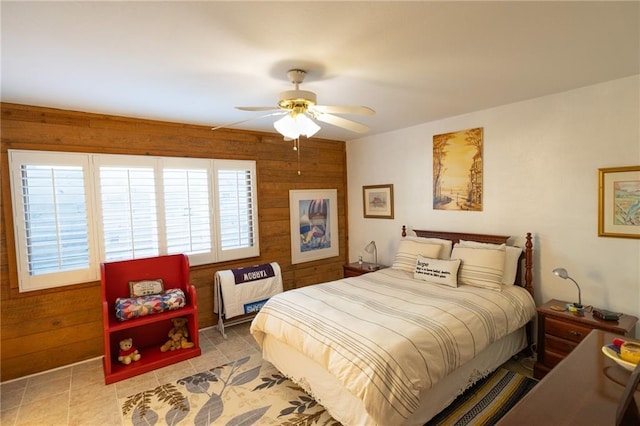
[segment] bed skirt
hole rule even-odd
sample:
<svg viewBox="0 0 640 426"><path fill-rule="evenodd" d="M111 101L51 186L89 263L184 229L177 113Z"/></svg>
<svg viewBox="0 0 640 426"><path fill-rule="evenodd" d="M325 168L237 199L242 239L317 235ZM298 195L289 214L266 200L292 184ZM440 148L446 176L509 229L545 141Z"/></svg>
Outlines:
<svg viewBox="0 0 640 426"><path fill-rule="evenodd" d="M329 412L334 419L344 424L353 425L377 425L366 412L361 401L341 386L338 380L312 360L304 356L298 351L266 334L263 344L263 358L271 363L286 376L300 386L326 408L331 407ZM422 425L449 405L459 395L478 380L496 369L510 358L526 347L527 343L525 327L500 339L487 348L472 360L459 368L420 395L420 406L403 425Z"/></svg>

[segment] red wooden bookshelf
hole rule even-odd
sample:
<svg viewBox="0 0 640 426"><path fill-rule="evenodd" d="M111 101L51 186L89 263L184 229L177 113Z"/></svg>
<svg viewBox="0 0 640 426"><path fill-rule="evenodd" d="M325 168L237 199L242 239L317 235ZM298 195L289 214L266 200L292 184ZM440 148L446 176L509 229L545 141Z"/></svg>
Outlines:
<svg viewBox="0 0 640 426"><path fill-rule="evenodd" d="M109 384L201 355L199 343L196 290L189 282L189 265L187 255L180 254L105 263L101 264L102 299L104 338L104 355L103 364L106 384ZM129 297L129 281L163 278L164 289L181 288L186 295L186 304L183 308L119 322L115 315L115 300L119 297ZM186 317L188 321L189 340L195 344L192 348L161 352L160 347L169 339L168 334L173 326L171 318ZM141 354L141 359L128 365L118 362L119 342L126 338L132 338L134 345Z"/></svg>

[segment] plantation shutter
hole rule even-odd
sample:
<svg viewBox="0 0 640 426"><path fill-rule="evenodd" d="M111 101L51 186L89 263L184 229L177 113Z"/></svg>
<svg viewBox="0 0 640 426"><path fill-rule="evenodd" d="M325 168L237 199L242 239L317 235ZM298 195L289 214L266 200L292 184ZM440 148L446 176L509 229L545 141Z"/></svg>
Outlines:
<svg viewBox="0 0 640 426"><path fill-rule="evenodd" d="M167 254L184 253L189 254L191 264L209 263L214 261L212 242L213 236L210 177L209 169L207 167L199 169L164 167L163 172L163 180L165 224L167 247Z"/></svg>
<svg viewBox="0 0 640 426"><path fill-rule="evenodd" d="M226 260L233 256L237 256L239 252L244 252L246 257L251 255L255 256L259 255L257 243L258 239L256 221L257 204L256 200L255 163L250 161L226 161L217 163L216 168L218 195L218 218L220 242L220 260Z"/></svg>
<svg viewBox="0 0 640 426"><path fill-rule="evenodd" d="M158 222L157 213L155 175L153 167L133 167L100 165L99 170L99 181L101 201L102 227L102 236L104 240L103 255L104 261L113 261L155 256L159 254Z"/></svg>
<svg viewBox="0 0 640 426"><path fill-rule="evenodd" d="M119 155L9 150L12 200L15 214L14 226L20 291L36 290L98 280L100 275L99 263L178 253L187 253L191 265L196 265L259 256L259 248L255 161L246 161Z"/></svg>
<svg viewBox="0 0 640 426"><path fill-rule="evenodd" d="M51 157L48 153L32 152L25 156L20 152L11 152L11 176L13 193L20 195L14 197L14 225L16 236L18 262L19 284L20 291L27 291L50 287L54 285L67 285L96 279L95 265L96 253L91 251L92 235L87 205L87 193L86 176L88 163L86 158L61 154L54 155L57 164L51 165Z"/></svg>

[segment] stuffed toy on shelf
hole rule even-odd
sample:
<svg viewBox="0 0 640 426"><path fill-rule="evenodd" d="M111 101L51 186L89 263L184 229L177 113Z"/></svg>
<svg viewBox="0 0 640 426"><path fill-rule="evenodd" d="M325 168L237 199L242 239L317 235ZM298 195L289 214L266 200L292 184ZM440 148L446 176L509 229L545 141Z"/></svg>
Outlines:
<svg viewBox="0 0 640 426"><path fill-rule="evenodd" d="M194 347L194 343L188 341L189 333L187 326L187 318L181 317L172 319L173 327L169 332L169 340L165 344L161 346L161 352L166 352L170 350L172 351L178 349L185 349Z"/></svg>
<svg viewBox="0 0 640 426"><path fill-rule="evenodd" d="M139 352L133 345L132 337L127 339L121 340L119 344L120 348L118 356L118 361L128 366L132 361L138 361L141 357Z"/></svg>

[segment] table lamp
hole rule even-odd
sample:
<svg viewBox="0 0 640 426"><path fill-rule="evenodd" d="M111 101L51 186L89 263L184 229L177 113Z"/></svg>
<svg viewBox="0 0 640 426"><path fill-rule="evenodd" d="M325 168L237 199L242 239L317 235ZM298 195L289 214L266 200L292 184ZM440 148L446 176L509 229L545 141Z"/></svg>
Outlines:
<svg viewBox="0 0 640 426"><path fill-rule="evenodd" d="M373 270L378 269L377 260L377 248L375 243L376 242L372 240L365 248L365 251L370 254L373 253L374 255L374 263L369 268Z"/></svg>
<svg viewBox="0 0 640 426"><path fill-rule="evenodd" d="M570 304L576 309L582 309L583 307L582 303L581 302L581 291L579 286L577 282L572 278L568 275L568 273L565 268L555 268L552 272L557 276L563 279L567 279L571 280L575 284L578 289L578 303L576 303Z"/></svg>

